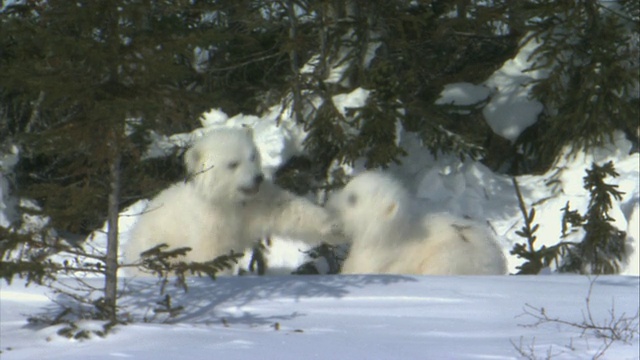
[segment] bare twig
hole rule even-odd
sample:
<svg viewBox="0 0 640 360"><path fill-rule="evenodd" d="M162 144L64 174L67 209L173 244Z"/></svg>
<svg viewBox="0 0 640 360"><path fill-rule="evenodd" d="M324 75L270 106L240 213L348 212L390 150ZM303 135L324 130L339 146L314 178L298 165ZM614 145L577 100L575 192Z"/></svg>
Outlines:
<svg viewBox="0 0 640 360"><path fill-rule="evenodd" d="M512 339L510 342L514 348L519 354L523 359L532 360L538 360L541 358L536 355L535 350L535 336L530 343L525 346L523 337L521 336L517 345ZM549 360L553 357L562 354L562 352L556 353L552 353L553 348L550 346L547 350L544 359Z"/></svg>
<svg viewBox="0 0 640 360"><path fill-rule="evenodd" d="M609 317L600 323L595 320L591 307L591 302L592 292L595 284L596 278L590 278L590 283L585 302L585 307L582 311L583 318L582 322L571 321L549 315L544 307L536 307L526 303L523 310L523 315L529 316L536 320L533 324L525 325L521 325L527 327L537 327L540 325L550 323L565 325L572 328L581 329L581 338L587 338L591 335L598 339L602 339L602 344L592 359L600 359L614 342L619 341L629 345L639 332L639 318L640 316L638 311L632 316L628 316L624 313L617 315L615 309L615 303L612 302L611 308L609 311ZM519 347L514 346L522 355L522 338ZM527 354L534 354L530 352Z"/></svg>

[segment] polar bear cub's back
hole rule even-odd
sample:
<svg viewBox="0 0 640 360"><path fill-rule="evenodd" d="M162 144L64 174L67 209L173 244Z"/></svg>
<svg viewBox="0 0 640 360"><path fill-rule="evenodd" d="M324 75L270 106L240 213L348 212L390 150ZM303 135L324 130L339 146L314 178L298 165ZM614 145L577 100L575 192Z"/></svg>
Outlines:
<svg viewBox="0 0 640 360"><path fill-rule="evenodd" d="M444 275L486 275L503 274L507 273L506 262L501 249L487 228L476 222L456 217L449 214L444 213L424 216L423 225L426 230L426 235L422 241L416 241L407 247L404 255L407 259L406 263L415 268L407 268L419 274Z"/></svg>
<svg viewBox="0 0 640 360"><path fill-rule="evenodd" d="M344 223L344 227L353 242L351 251L343 267L343 273L389 273L412 274L456 275L505 274L507 270L504 256L496 241L487 229L479 223L445 214L426 215L412 205L412 201L406 191L398 181L387 175L377 172L366 172L357 176L348 183L343 190L332 196L329 205L337 213Z"/></svg>

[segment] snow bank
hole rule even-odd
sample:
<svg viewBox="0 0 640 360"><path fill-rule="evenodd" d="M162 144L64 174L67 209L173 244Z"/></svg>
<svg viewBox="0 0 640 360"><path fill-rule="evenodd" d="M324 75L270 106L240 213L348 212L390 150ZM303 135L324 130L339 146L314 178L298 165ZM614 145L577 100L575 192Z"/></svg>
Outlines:
<svg viewBox="0 0 640 360"><path fill-rule="evenodd" d="M638 213L633 210L638 206L640 190L638 182L640 171L640 158L638 153L630 154L631 145L622 132L617 132L613 143L588 153L579 153L570 157L568 147L561 159L544 175L524 175L517 178L527 208L535 207L536 213L535 223L539 224L537 246L554 245L560 240L561 228L561 210L569 201L571 208L585 215L589 201L589 192L583 188L583 178L593 162L601 165L612 160L620 177L613 179L606 179L608 183L616 184L624 194L622 200L615 201L610 214L614 220L614 225L628 234L629 259L624 265L623 274L638 275L640 268L638 261L638 238L637 233ZM480 163L471 161L462 162L454 156L440 156L437 160L431 156L420 154L419 142L405 135L403 144L409 149L410 156L405 163L411 165L392 168L415 193L418 198L424 200L423 206L432 211L445 211L487 222L500 239L512 273L522 261L508 253L514 244L525 241L514 233L523 226L523 219L519 209L515 191L511 178L494 173ZM545 185L552 180L556 181L550 186Z"/></svg>

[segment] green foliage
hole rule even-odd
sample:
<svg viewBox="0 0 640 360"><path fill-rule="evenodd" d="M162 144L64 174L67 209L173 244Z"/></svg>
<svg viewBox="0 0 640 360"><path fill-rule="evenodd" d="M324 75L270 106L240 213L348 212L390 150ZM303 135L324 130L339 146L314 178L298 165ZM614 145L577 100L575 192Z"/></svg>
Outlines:
<svg viewBox="0 0 640 360"><path fill-rule="evenodd" d="M169 276L175 276L177 285L187 291L186 276L191 275L195 275L199 276L206 275L215 280L217 272L232 268L245 254L231 251L229 254L221 255L211 260L203 262L186 262L181 259L192 249L187 247L166 250L169 246L165 244L160 244L141 253L141 262L134 264L126 264L126 266L135 266L158 277L162 284L160 292L164 293L165 286L168 282Z"/></svg>
<svg viewBox="0 0 640 360"><path fill-rule="evenodd" d="M453 152L462 158L479 158L484 154L483 147L492 132L477 113L470 115L477 120L470 121L459 114L448 113L433 104L445 84L456 81L482 81L516 50L517 31L496 34L494 23L500 21L515 26L507 14L507 7L496 4L492 7L474 3L457 4L459 17L450 17L446 4L420 3L376 1L341 4L327 2L312 8L322 15L317 19L319 30L317 41L320 57L317 61L312 75L302 74L307 91L302 93L308 103L322 102L317 108L311 106L304 121L309 131L305 144L310 156L324 164L323 169L327 170L331 162L352 163L358 159L364 159L366 168L378 168L401 162L405 151L397 145L397 131L399 127L419 133L427 149L434 154ZM360 87L371 91L366 104L343 115L333 106L332 95ZM342 68L340 79L327 81L332 69Z"/></svg>
<svg viewBox="0 0 640 360"><path fill-rule="evenodd" d="M52 269L52 263L46 259L51 254L51 238L43 231L37 235L30 233L23 234L13 229L9 229L0 227L0 276L9 284L12 282L13 278L17 276L25 279L27 285L31 283L43 284L56 278L56 273Z"/></svg>
<svg viewBox="0 0 640 360"><path fill-rule="evenodd" d="M584 237L580 243L573 247L569 248L563 260L563 264L560 269L561 271L597 274L614 274L619 272L620 262L626 253L625 246L626 233L613 226L614 219L610 217L609 212L612 207L612 200L621 200L624 193L617 190L617 185L608 184L604 182L607 177L616 177L620 175L615 171L612 161L600 166L593 164L584 178L584 188L590 192L590 200L586 214L581 216L576 212L570 212L568 203L563 220L563 228L566 228L565 222L572 227L581 227L585 233Z"/></svg>
<svg viewBox="0 0 640 360"><path fill-rule="evenodd" d="M618 177L612 161L600 166L593 163L590 169L585 170L587 174L584 178L584 188L590 192L590 201L586 214L582 215L576 210L571 210L569 202L563 209L561 239L566 239L580 228L584 231L584 236L580 242L561 241L550 247L542 246L536 250L535 244L538 225L534 224L535 208L527 212L515 178L513 180L521 210L525 223L521 230L517 231L517 235L527 240L526 244L521 243L515 244L510 253L526 261L518 267L518 274L537 274L542 269L555 263L559 272L576 272L584 274L614 274L619 272L621 262L626 252L625 245L626 234L615 227L612 223L614 219L607 214L612 207L612 199L621 200L623 193L617 190L617 185L608 184L603 181L608 177Z"/></svg>
<svg viewBox="0 0 640 360"><path fill-rule="evenodd" d="M338 274L346 257L344 250L339 247L324 243L304 252L305 254L311 258L311 260L299 266L293 273L299 275L311 275L320 274L320 270L318 269L316 264L319 259L323 259L326 263L328 268L326 274Z"/></svg>
<svg viewBox="0 0 640 360"><path fill-rule="evenodd" d="M85 320L89 319L96 320L104 320L105 316L97 314L90 310L78 312L69 307L63 307L59 313L53 318L45 315L31 316L27 319L28 323L33 326L49 326L60 325L59 329L56 334L69 339L80 340L80 341L89 339L94 336L105 337L116 325L124 323L120 321L112 322L104 322L101 329L86 329L77 323L81 320Z"/></svg>
<svg viewBox="0 0 640 360"><path fill-rule="evenodd" d="M540 1L528 6L529 27L530 33L527 39L533 39L540 44L531 56L535 64L528 70L548 72L548 76L534 84L532 95L543 103L546 109L545 114L538 125L538 132L522 137L520 141L537 163L538 168L544 169L552 163L565 145L570 145L573 153L604 144L610 140L615 130L623 130L637 139L637 120L640 116L637 91L638 77L638 44L634 37L638 30L638 18L628 18L623 8L631 6L629 1L614 2L582 1L559 3L555 1Z"/></svg>
<svg viewBox="0 0 640 360"><path fill-rule="evenodd" d="M560 255L570 244L564 242L560 242L553 246L548 247L544 245L537 249L535 245L537 238L536 233L540 225L534 223L535 217L535 210L533 207L528 213L516 179L512 178L520 209L524 220L524 224L522 228L515 233L519 236L526 239L526 243L516 243L510 253L526 261L515 268L519 269L517 275L539 274L542 269L551 266L555 261L556 265Z"/></svg>
<svg viewBox="0 0 640 360"><path fill-rule="evenodd" d="M155 314L167 314L171 318L175 317L181 313L184 308L183 306L172 306L171 296L167 293L164 298L156 303L160 306L153 310Z"/></svg>
<svg viewBox="0 0 640 360"><path fill-rule="evenodd" d="M53 318L42 316L29 318L30 323L43 326L67 324L58 331L59 335L75 339L86 339L93 335L105 336L112 327L123 321L117 308L106 301L104 296L95 298L94 293L97 289L84 281L87 274L106 276L107 270L105 265L107 256L94 251L88 251L80 244L73 244L59 236L47 226L36 233L14 228L6 229L0 227L0 276L10 284L15 277L24 279L27 286L34 283L51 288L61 299L57 303L61 308L60 313ZM81 319L89 319L106 321L102 330L89 330L80 328L76 322ZM70 299L74 304L66 303L63 298ZM64 281L58 281L60 276L64 276ZM55 259L52 255L59 256Z"/></svg>
<svg viewBox="0 0 640 360"><path fill-rule="evenodd" d="M108 1L27 3L18 9L10 7L0 15L3 37L1 63L4 70L0 76L0 99L28 107L9 129L22 147L21 160L17 168L19 193L39 201L57 229L88 233L104 220L109 186L104 180L109 177L108 166L113 155L111 150L115 141L125 155L123 173L129 175L143 153L146 143L143 137L126 137L125 130L131 118L145 119L138 131L164 123L163 116L176 116L177 105L183 108L180 118L195 117L196 107L176 104L177 99L189 99L179 84L188 80L194 73L187 64L177 62L176 58L191 51L183 40L181 52L171 29L165 29L163 12L176 8L157 8L146 2L115 1Z"/></svg>

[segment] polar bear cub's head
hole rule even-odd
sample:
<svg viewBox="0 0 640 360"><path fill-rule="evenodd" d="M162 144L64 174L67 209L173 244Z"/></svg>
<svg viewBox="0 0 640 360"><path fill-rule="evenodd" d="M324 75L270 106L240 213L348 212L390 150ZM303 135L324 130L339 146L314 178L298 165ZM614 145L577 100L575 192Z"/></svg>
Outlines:
<svg viewBox="0 0 640 360"><path fill-rule="evenodd" d="M401 184L394 178L380 172L371 171L362 173L353 178L343 189L332 195L328 203L329 208L337 213L343 223L346 234L356 239L368 236L372 234L384 235L398 230L405 225L408 199L408 194Z"/></svg>
<svg viewBox="0 0 640 360"><path fill-rule="evenodd" d="M252 131L247 128L241 128L235 129L229 128L227 129L218 129L210 132L196 142L185 154L185 163L189 180L205 198L211 201L243 201L257 194L264 179L261 167L261 158L253 139Z"/></svg>

